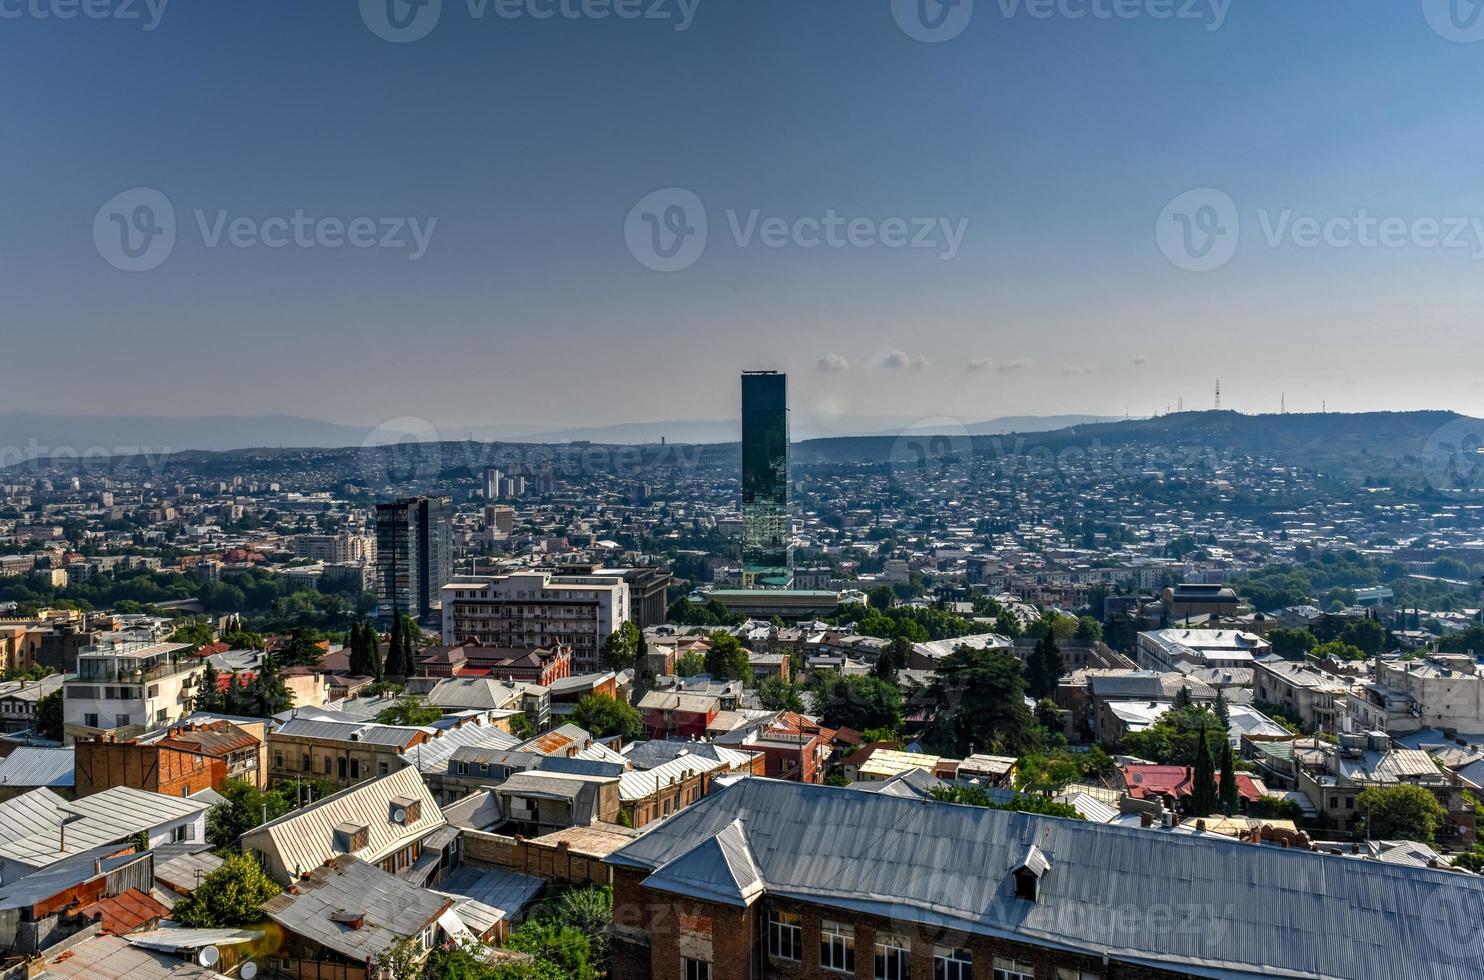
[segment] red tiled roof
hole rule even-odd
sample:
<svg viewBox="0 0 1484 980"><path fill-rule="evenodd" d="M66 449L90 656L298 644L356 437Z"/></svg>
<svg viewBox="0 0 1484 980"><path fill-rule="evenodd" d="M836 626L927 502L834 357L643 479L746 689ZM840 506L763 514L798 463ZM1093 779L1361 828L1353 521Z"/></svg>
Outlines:
<svg viewBox="0 0 1484 980"><path fill-rule="evenodd" d="M1126 765L1120 768L1129 794L1137 799L1166 796L1182 799L1193 795L1193 774L1187 767L1168 765ZM1261 795L1249 775L1236 773L1238 794L1246 800L1257 800ZM1220 774L1216 773L1216 783L1220 785Z"/></svg>
<svg viewBox="0 0 1484 980"><path fill-rule="evenodd" d="M103 898L81 909L80 914L91 919L101 919L104 932L119 935L134 931L151 922L169 916L170 909L151 896L136 888L132 888L116 896Z"/></svg>

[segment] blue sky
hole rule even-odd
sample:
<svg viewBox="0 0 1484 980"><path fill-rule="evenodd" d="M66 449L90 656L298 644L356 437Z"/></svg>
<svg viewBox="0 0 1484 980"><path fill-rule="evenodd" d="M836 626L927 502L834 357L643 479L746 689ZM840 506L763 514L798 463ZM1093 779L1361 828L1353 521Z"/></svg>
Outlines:
<svg viewBox="0 0 1484 980"><path fill-rule="evenodd" d="M733 415L739 368L790 369L795 409L811 414L979 418L1028 413L1149 411L1208 406L1218 376L1229 408L1275 411L1283 391L1292 410L1443 407L1484 415L1479 359L1484 342L1484 185L1478 174L1484 100L1484 43L1453 43L1429 25L1433 1L1243 0L1194 2L1190 18L1154 19L1162 0L1125 1L1129 17L1034 17L1024 0L978 0L958 36L926 44L899 28L890 0L686 0L643 0L660 18L537 17L549 0L506 0L505 15L447 0L427 36L402 44L378 37L354 1L169 3L152 31L144 0L91 0L142 19L37 17L67 0L0 0L0 77L7 83L0 168L8 233L0 237L5 353L25 370L9 372L0 411L190 415L286 412L366 425L413 414L438 424L578 424ZM1201 187L1227 195L1241 226L1234 253L1213 271L1191 272L1162 252L1155 226L1172 198ZM684 269L657 272L627 247L626 224L640 199L669 187L688 190L705 210L706 246ZM140 187L160 192L175 211L173 251L148 271L121 271L107 256L111 198ZM216 223L242 220L247 243L299 212L306 221L367 219L390 247L207 244ZM854 245L802 247L828 214L864 222ZM1389 247L1354 245L1360 214L1396 222ZM733 233L772 218L787 226L775 248ZM931 248L886 247L892 218ZM1062 0L1061 11L1113 10L1113 0ZM1303 248L1300 218L1337 230ZM409 218L428 233L421 253L410 247Z"/></svg>

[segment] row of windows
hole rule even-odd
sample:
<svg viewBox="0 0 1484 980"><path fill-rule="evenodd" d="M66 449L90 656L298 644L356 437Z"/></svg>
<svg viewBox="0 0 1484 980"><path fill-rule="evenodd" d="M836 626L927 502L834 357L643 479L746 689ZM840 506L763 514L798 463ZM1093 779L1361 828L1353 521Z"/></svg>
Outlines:
<svg viewBox="0 0 1484 980"><path fill-rule="evenodd" d="M825 920L820 925L819 963L822 969L847 974L855 974L855 928L848 923ZM768 914L767 947L769 956L802 963L804 952L803 923L801 914L771 909ZM875 980L909 980L911 973L911 942L906 937L878 932L874 936L873 961ZM974 980L974 963L972 953L966 949L935 946L933 958L933 980ZM1003 957L994 957L992 963L992 980L1036 980L1034 964ZM1066 968L1057 968L1054 980L1101 980L1097 975ZM709 964L703 964L707 971L698 980L709 980ZM687 966L686 978L692 976Z"/></svg>
<svg viewBox="0 0 1484 980"><path fill-rule="evenodd" d="M352 758L348 760L341 755L334 760L338 765L338 775L340 779L360 779L363 767L359 759ZM312 773L312 760L310 754L302 754L299 772ZM324 756L322 760L323 775L330 776L336 767L329 756ZM284 757L282 751L274 751L273 768L280 771L284 770ZM378 762L379 775L384 776L389 773L389 764L385 762ZM249 763L249 767L255 766L255 758ZM365 768L369 769L370 763L366 763ZM95 727L90 722L90 727Z"/></svg>

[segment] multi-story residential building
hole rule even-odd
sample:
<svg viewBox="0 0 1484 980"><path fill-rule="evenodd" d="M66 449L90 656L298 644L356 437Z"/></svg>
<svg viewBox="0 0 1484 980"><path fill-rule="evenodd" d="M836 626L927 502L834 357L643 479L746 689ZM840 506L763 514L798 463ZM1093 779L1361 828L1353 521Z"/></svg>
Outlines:
<svg viewBox="0 0 1484 980"><path fill-rule="evenodd" d="M67 678L63 675L53 674L37 680L24 679L0 683L0 731L9 732L35 730L37 726L37 706L41 699L61 689Z"/></svg>
<svg viewBox="0 0 1484 980"><path fill-rule="evenodd" d="M70 744L78 740L99 737L127 738L177 722L190 712L205 663L191 654L188 643L143 643L122 641L95 645L82 649L77 658L77 676L64 684L64 739Z"/></svg>
<svg viewBox="0 0 1484 980"><path fill-rule="evenodd" d="M1472 656L1440 654L1417 660L1390 662L1378 659L1373 681L1350 692L1347 699L1348 712L1361 726L1394 734L1408 734L1427 727L1472 734L1484 734L1484 680L1479 665Z"/></svg>
<svg viewBox="0 0 1484 980"><path fill-rule="evenodd" d="M542 570L501 576L457 579L444 586L442 595L443 643L450 646L473 641L491 647L527 649L566 645L572 649L573 670L580 673L598 669L603 642L623 623L632 619L628 584L619 577L596 575L557 575Z"/></svg>
<svg viewBox="0 0 1484 980"><path fill-rule="evenodd" d="M293 543L294 555L320 562L337 564L370 563L376 560L376 541L375 536L342 531L336 534L307 534L295 536Z"/></svg>
<svg viewBox="0 0 1484 980"><path fill-rule="evenodd" d="M259 787L265 786L261 763L263 747L260 724L254 733L225 720L185 722L139 739L119 740L98 739L77 741L74 746L76 791L79 798L117 786L129 786L171 796L189 796L207 789L221 789L228 778L242 780Z"/></svg>
<svg viewBox="0 0 1484 980"><path fill-rule="evenodd" d="M384 621L402 613L420 620L430 620L440 601L440 591L452 574L451 502L445 497L414 497L377 505L376 530L377 593L379 614Z"/></svg>
<svg viewBox="0 0 1484 980"><path fill-rule="evenodd" d="M419 661L419 672L428 677L486 676L496 679L525 682L546 686L571 675L571 649L563 645L547 649L511 649L485 646L475 643L451 647L430 647L422 651Z"/></svg>
<svg viewBox="0 0 1484 980"><path fill-rule="evenodd" d="M1115 826L822 786L746 778L687 807L605 858L613 873L614 921L611 973L614 980L764 980L789 977L967 980L1169 980L1190 977L1332 976L1363 980L1460 975L1461 946L1439 922L1439 908L1475 908L1484 898L1484 880L1421 866L1387 866L1384 901L1377 900L1378 872L1370 862L1287 847L1262 846L1187 830Z"/></svg>
<svg viewBox="0 0 1484 980"><path fill-rule="evenodd" d="M1417 785L1432 792L1448 815L1443 826L1438 829L1438 839L1451 845L1469 848L1475 839L1475 809L1457 775L1441 769L1426 751L1395 747L1387 733L1377 731L1366 733L1342 733L1337 744L1316 739L1295 747L1294 757L1297 765L1297 786L1332 825L1346 832L1356 831L1360 824L1359 794L1368 788L1406 784Z"/></svg>
<svg viewBox="0 0 1484 980"><path fill-rule="evenodd" d="M1338 732L1344 712L1349 685L1342 679L1325 671L1311 661L1290 661L1270 656L1253 662L1253 695L1257 700L1281 707L1299 719L1307 731Z"/></svg>

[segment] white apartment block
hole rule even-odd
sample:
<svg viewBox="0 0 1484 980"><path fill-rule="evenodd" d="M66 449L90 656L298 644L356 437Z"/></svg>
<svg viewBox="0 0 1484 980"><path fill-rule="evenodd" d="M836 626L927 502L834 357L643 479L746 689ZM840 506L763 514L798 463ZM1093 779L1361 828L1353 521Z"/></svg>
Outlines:
<svg viewBox="0 0 1484 980"><path fill-rule="evenodd" d="M99 736L126 738L177 722L191 711L205 662L191 654L189 644L117 641L85 647L78 654L76 679L69 679L63 687L64 742L69 743Z"/></svg>
<svg viewBox="0 0 1484 980"><path fill-rule="evenodd" d="M602 647L608 636L632 617L629 587L621 578L606 576L556 575L549 572L522 572L503 576L459 578L442 587L443 642L450 646L472 640L491 646L521 649L567 644L573 649L573 673L597 671Z"/></svg>
<svg viewBox="0 0 1484 980"><path fill-rule="evenodd" d="M293 542L294 556L332 564L374 563L376 558L376 538L370 535L342 532L335 534L305 534L296 536Z"/></svg>
<svg viewBox="0 0 1484 980"><path fill-rule="evenodd" d="M1378 660L1373 682L1351 692L1348 697L1347 709L1353 721L1363 728L1395 734L1408 734L1428 727L1470 734L1484 734L1484 677L1472 656L1438 654L1424 659L1390 662Z"/></svg>
<svg viewBox="0 0 1484 980"><path fill-rule="evenodd" d="M1163 671L1177 670L1176 664L1182 662L1211 668L1253 668L1255 659L1268 655L1271 645L1256 634L1234 630L1169 628L1139 633L1137 639L1138 662L1142 668Z"/></svg>

